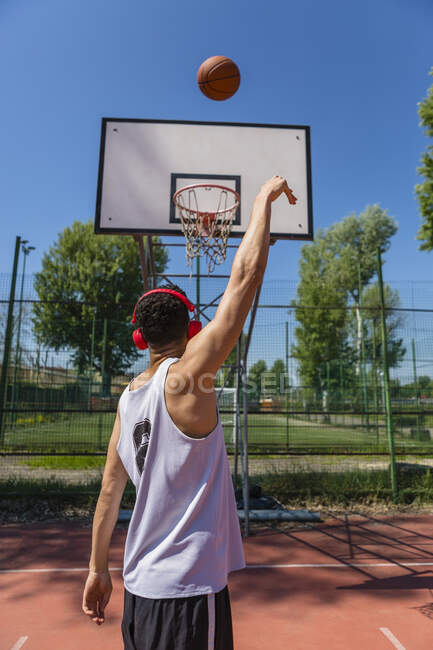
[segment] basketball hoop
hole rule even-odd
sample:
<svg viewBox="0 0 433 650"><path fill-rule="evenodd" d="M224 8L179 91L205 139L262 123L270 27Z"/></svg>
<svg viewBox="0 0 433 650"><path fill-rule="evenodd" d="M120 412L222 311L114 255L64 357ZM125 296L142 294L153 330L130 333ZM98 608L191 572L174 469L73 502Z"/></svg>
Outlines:
<svg viewBox="0 0 433 650"><path fill-rule="evenodd" d="M224 186L212 184L197 184L181 188L174 194L173 199L178 211L186 241L186 253L187 263L191 268L193 259L197 256L205 256L209 273L213 272L215 265L223 263L226 258L226 252L227 244L236 211L240 204L240 198L238 193L232 189Z"/></svg>

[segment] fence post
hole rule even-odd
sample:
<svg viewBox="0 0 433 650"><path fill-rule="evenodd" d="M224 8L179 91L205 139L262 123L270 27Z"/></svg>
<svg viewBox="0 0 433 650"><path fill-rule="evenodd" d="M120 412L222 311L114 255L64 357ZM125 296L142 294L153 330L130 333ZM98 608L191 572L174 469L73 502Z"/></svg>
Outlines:
<svg viewBox="0 0 433 650"><path fill-rule="evenodd" d="M16 241L14 257L12 278L9 301L5 338L4 345L3 360L0 383L0 445L4 445L5 411L7 400L8 374L10 351L12 339L13 312L17 273L20 246L21 242L20 236L16 236Z"/></svg>
<svg viewBox="0 0 433 650"><path fill-rule="evenodd" d="M103 341L102 357L101 366L101 393L103 397L106 397L107 390L106 388L107 384L106 377L106 358L107 336L107 331L108 319L104 317Z"/></svg>
<svg viewBox="0 0 433 650"><path fill-rule="evenodd" d="M144 291L147 292L149 288L148 284L147 263L147 254L144 248L143 237L140 235L133 235L134 240L136 241L138 245L141 267L142 277L143 281Z"/></svg>
<svg viewBox="0 0 433 650"><path fill-rule="evenodd" d="M96 328L96 308L93 315L92 324L91 344L90 361L89 375L88 390L88 410L91 411L92 409L92 399L93 381L94 373L93 369L94 359L94 348Z"/></svg>
<svg viewBox="0 0 433 650"><path fill-rule="evenodd" d="M236 388L235 419L235 437L234 460L234 486L237 490L238 476L238 460L239 454L240 432L241 427L240 408L240 402L241 392L243 388L242 379L242 375L241 356L242 352L241 348L242 338L242 331L237 342L236 351Z"/></svg>
<svg viewBox="0 0 433 650"><path fill-rule="evenodd" d="M362 391L365 411L363 419L364 421L368 432L369 430L369 416L368 393L366 372L365 363L365 352L364 329L364 322L361 302L362 296L362 291L361 268L359 260L358 261L358 280L359 286L358 288L359 304L360 332L360 360L359 358L360 366L360 382L362 382Z"/></svg>
<svg viewBox="0 0 433 650"><path fill-rule="evenodd" d="M261 283L256 290L255 296L251 312L248 333L243 352L242 369L243 405L243 414L244 414L242 447L243 453L242 459L243 473L243 501L245 522L244 533L246 539L249 535L249 478L248 455L248 402L247 379L247 365L248 353L250 344L258 305L262 286Z"/></svg>
<svg viewBox="0 0 433 650"><path fill-rule="evenodd" d="M200 304L201 300L200 289L200 256L199 253L196 257L196 305L197 313L200 313Z"/></svg>
<svg viewBox="0 0 433 650"><path fill-rule="evenodd" d="M388 353L388 346L386 325L384 293L382 271L382 264L380 246L377 249L377 268L379 284L381 308L382 347L385 396L385 402L387 425L388 438L390 454L391 482L394 501L396 501L398 496L398 491L396 470L394 446L394 442L392 418L392 410L390 392Z"/></svg>
<svg viewBox="0 0 433 650"><path fill-rule="evenodd" d="M376 439L376 443L379 448L379 442L380 434L379 427L380 429L379 411L378 388L377 374L376 351L376 326L374 318L372 320L372 355L373 353L372 362L373 381L374 403L375 407Z"/></svg>
<svg viewBox="0 0 433 650"><path fill-rule="evenodd" d="M289 451L289 424L288 403L289 385L288 362L288 323L286 320L285 325L285 369L287 381L287 385L285 386L286 398L286 450ZM280 382L280 389L281 387L281 380Z"/></svg>
<svg viewBox="0 0 433 650"><path fill-rule="evenodd" d="M416 361L415 342L413 337L411 342L412 350L413 370L415 391L417 410L417 428L419 431L421 423L419 413L420 409L419 388L418 383L416 365Z"/></svg>
<svg viewBox="0 0 433 650"><path fill-rule="evenodd" d="M11 420L13 423L14 419L13 412L17 390L16 386L17 382L17 370L21 368L20 334L21 330L22 310L23 293L25 276L25 268L26 264L27 250L25 246L23 246L24 257L23 262L22 279L21 283L20 298L18 318L18 324L16 344L14 368L14 373L12 386L11 403L10 407L11 413ZM19 373L18 375L18 381L20 380Z"/></svg>
<svg viewBox="0 0 433 650"><path fill-rule="evenodd" d="M343 415L342 418L342 424L345 425L345 406L344 383L344 377L342 365L342 361L340 358L339 363L339 371L340 387L340 391L339 408Z"/></svg>

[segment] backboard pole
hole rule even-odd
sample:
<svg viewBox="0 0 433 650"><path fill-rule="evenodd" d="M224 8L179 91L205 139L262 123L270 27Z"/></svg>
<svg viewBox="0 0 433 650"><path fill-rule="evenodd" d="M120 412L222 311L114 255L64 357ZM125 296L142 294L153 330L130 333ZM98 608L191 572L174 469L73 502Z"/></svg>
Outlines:
<svg viewBox="0 0 433 650"><path fill-rule="evenodd" d="M196 260L196 306L199 314L200 312L200 255L196 255Z"/></svg>
<svg viewBox="0 0 433 650"><path fill-rule="evenodd" d="M148 235L147 237L147 241L149 253L150 267L152 278L152 289L155 289L156 287L155 266L154 261L154 253L153 246L152 235Z"/></svg>
<svg viewBox="0 0 433 650"><path fill-rule="evenodd" d="M249 535L249 479L248 456L248 404L247 381L247 358L256 316L262 285L261 283L257 288L251 313L248 333L245 346L242 363L243 404L244 425L243 432L243 443L242 447L243 455L242 459L243 495L244 517L244 536L246 539Z"/></svg>
<svg viewBox="0 0 433 650"><path fill-rule="evenodd" d="M236 350L236 392L235 415L235 437L234 460L234 486L237 490L238 476L238 466L239 446L240 430L241 426L240 424L241 420L240 415L240 396L242 384L241 348L242 336L242 331L237 343Z"/></svg>
<svg viewBox="0 0 433 650"><path fill-rule="evenodd" d="M143 237L139 235L134 235L133 238L137 242L139 249L142 276L144 288L144 292L148 290L148 280L147 271L146 258L144 246L143 241Z"/></svg>

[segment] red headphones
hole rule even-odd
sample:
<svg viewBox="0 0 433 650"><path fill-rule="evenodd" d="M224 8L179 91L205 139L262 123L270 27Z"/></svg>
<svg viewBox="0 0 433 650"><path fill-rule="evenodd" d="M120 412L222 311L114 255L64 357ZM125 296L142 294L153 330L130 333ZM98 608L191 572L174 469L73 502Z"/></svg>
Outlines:
<svg viewBox="0 0 433 650"><path fill-rule="evenodd" d="M132 323L136 324L136 310L138 305L145 296L156 293L167 293L175 296L183 302L189 311L194 312L196 307L190 302L186 296L176 291L169 289L162 288L160 289L154 289L144 294L138 301L134 309ZM136 346L141 350L147 349L148 345L144 338L140 328L138 328L133 333L133 339ZM188 328L188 339L190 339L194 336L199 333L202 328L202 323L197 320L190 320Z"/></svg>

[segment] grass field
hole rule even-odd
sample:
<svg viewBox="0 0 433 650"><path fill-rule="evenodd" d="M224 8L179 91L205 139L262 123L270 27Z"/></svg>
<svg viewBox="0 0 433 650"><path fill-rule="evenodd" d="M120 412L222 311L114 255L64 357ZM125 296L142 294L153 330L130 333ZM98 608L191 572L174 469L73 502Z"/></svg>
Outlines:
<svg viewBox="0 0 433 650"><path fill-rule="evenodd" d="M390 503L394 501L390 478L389 468L376 465L376 469L366 466L348 468L346 464L347 458L343 459L344 465L338 468L327 468L319 464L327 459L322 457L315 466L309 462L302 471L290 469L283 471L272 471L267 459L261 470L250 476L250 485L259 484L266 495L272 495L288 507L321 507L332 504L349 505ZM65 457L30 457L21 461L28 468L26 472L9 478L0 478L0 492L3 496L2 505L3 510L14 509L22 515L22 511L30 508L42 500L45 504L58 503L64 509L66 504L94 506L100 489L103 458ZM398 472L398 503L411 504L425 504L433 502L433 470L424 466L418 471ZM123 507L134 507L135 491L129 480L123 500ZM95 461L91 475L88 460ZM240 488L240 476L236 485ZM83 467L89 468L84 473Z"/></svg>
<svg viewBox="0 0 433 650"><path fill-rule="evenodd" d="M359 417L347 417L346 421L332 424L271 413L255 413L248 416L249 457L249 470L251 482L258 482L266 494L271 494L284 503L319 499L323 503L335 503L349 500L356 502L381 500L388 501L393 498L390 480L388 446L386 431L383 421L367 432ZM78 494L95 496L99 490L107 446L115 418L115 413L63 413L35 414L22 419L14 428L6 427L3 451L16 455L0 458L0 492L11 495L26 495L30 498L46 495L64 497ZM399 474L399 498L405 503L433 501L433 472L428 454L433 458L433 444L430 440L422 442L411 439L407 432L396 431L395 436L396 453L413 455L409 457L398 456L398 460L412 467L419 465L419 471ZM221 414L232 473L235 461L233 454L233 422L231 414ZM237 468L239 482L240 461ZM243 421L241 421L241 437L243 432ZM418 452L424 456L415 457Z"/></svg>
<svg viewBox="0 0 433 650"><path fill-rule="evenodd" d="M263 452L299 450L342 451L388 452L388 444L386 430L383 423L368 430L360 424L359 418L345 424L332 424L315 422L273 413L259 414L255 413L248 416L248 436L250 449ZM105 453L114 422L114 414L105 412L85 413L63 413L29 415L19 420L13 428L7 425L3 445L1 451L9 452L52 453ZM408 433L395 431L396 450L402 452L406 451L433 452L433 441L429 440L422 441L411 439ZM233 422L231 414L221 414L227 447L233 447ZM243 422L241 418L241 437L243 429Z"/></svg>

